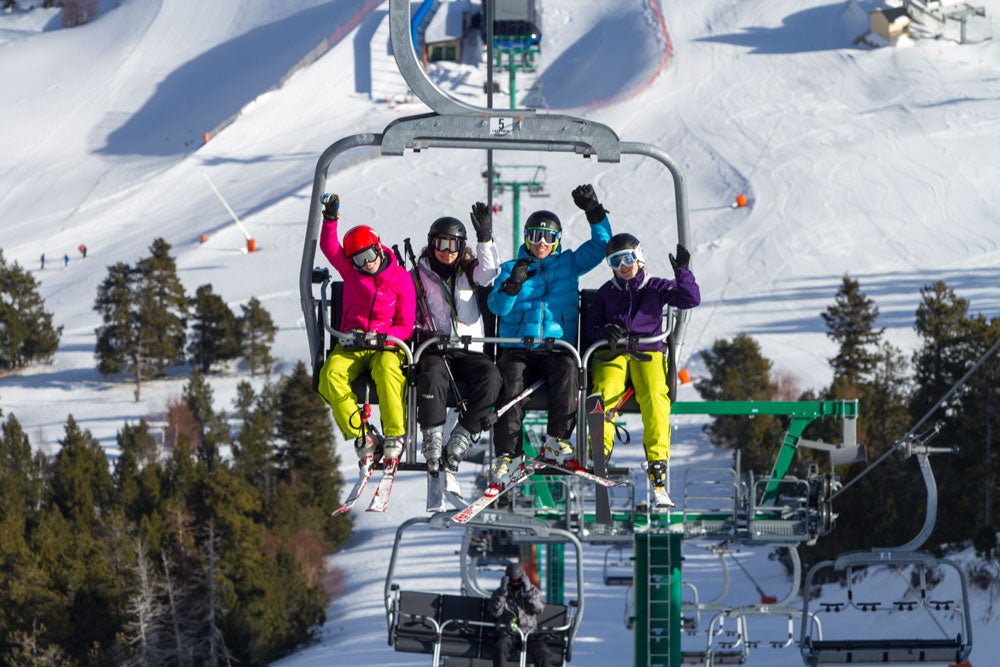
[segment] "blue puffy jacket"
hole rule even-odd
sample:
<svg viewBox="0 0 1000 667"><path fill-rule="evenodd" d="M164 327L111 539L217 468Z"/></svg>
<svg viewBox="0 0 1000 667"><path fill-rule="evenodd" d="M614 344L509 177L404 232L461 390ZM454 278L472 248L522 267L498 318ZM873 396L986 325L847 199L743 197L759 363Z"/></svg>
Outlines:
<svg viewBox="0 0 1000 667"><path fill-rule="evenodd" d="M604 260L606 246L611 237L610 221L606 218L590 226L591 238L574 250L562 250L561 242L548 257L532 264L531 269L538 272L524 283L519 293L512 296L502 291L502 286L509 276L516 260L505 261L488 297L488 306L498 317L498 336L508 338L535 337L539 342L548 337L561 339L575 345L577 340L579 278ZM526 245L522 244L518 252L518 258L531 257Z"/></svg>

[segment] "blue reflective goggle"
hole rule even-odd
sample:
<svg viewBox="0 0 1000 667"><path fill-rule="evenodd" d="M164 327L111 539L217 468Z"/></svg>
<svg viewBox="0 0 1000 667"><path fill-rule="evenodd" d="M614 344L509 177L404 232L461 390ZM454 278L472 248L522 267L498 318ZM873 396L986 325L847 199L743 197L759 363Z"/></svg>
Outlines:
<svg viewBox="0 0 1000 667"><path fill-rule="evenodd" d="M355 267L361 268L367 263L375 261L381 254L379 249L377 246L373 245L351 256L350 258Z"/></svg>
<svg viewBox="0 0 1000 667"><path fill-rule="evenodd" d="M546 228L530 228L525 230L525 239L530 243L544 243L547 245L554 245L560 239L561 235L559 231Z"/></svg>
<svg viewBox="0 0 1000 667"><path fill-rule="evenodd" d="M640 260L634 250L627 250L612 255L607 258L607 262L609 266L616 270L622 266L622 265L631 266Z"/></svg>

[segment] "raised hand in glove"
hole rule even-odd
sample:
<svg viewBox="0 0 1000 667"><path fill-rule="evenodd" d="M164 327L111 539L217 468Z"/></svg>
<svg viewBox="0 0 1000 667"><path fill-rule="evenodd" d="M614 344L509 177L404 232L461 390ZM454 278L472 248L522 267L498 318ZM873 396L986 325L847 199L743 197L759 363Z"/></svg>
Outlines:
<svg viewBox="0 0 1000 667"><path fill-rule="evenodd" d="M605 325L603 332L606 341L611 348L616 348L618 344L618 341L626 335L626 330L621 326L613 323Z"/></svg>
<svg viewBox="0 0 1000 667"><path fill-rule="evenodd" d="M505 293L512 296L519 293L524 282L536 274L538 270L529 270L529 266L536 261L534 258L521 258L515 263L508 278L500 288Z"/></svg>
<svg viewBox="0 0 1000 667"><path fill-rule="evenodd" d="M470 216L472 224L476 232L477 242L489 242L492 238L492 219L488 207L483 202L477 202L472 207Z"/></svg>
<svg viewBox="0 0 1000 667"><path fill-rule="evenodd" d="M690 253L685 247L678 243L676 257L672 254L667 255L673 269L675 270L679 268L688 268L690 260Z"/></svg>
<svg viewBox="0 0 1000 667"><path fill-rule="evenodd" d="M339 220L339 204L340 206L339 194L323 194L320 202L324 204L323 215L324 219L331 220Z"/></svg>
<svg viewBox="0 0 1000 667"><path fill-rule="evenodd" d="M577 207L585 211L587 219L590 224L596 224L605 218L607 214L606 210L599 202L596 194L591 184L577 186L572 192L573 200Z"/></svg>

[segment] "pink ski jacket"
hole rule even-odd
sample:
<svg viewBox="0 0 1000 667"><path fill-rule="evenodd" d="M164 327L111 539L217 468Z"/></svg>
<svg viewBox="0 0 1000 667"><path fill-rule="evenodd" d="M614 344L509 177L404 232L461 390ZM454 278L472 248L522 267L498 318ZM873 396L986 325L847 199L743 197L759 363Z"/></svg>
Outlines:
<svg viewBox="0 0 1000 667"><path fill-rule="evenodd" d="M416 313L415 289L410 274L397 262L391 249L382 244L383 266L376 275L365 274L355 268L343 249L337 235L337 220L324 220L320 238L320 249L343 279L343 306L340 329L345 332L359 329L367 332L387 334L405 340L412 334Z"/></svg>

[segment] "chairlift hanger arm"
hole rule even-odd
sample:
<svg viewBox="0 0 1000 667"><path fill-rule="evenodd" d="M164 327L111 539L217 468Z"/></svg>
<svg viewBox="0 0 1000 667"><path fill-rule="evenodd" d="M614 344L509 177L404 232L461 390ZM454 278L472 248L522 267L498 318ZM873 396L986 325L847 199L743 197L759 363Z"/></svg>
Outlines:
<svg viewBox="0 0 1000 667"><path fill-rule="evenodd" d="M493 133L489 115L482 109L482 113L457 115L425 114L404 117L391 122L385 129L382 144L382 155L402 155L406 148L417 150L431 147L578 153L587 158L595 154L600 162L619 162L621 153L619 138L607 125L563 115L551 114L526 117L510 111L490 115L508 117L512 122L504 133Z"/></svg>

